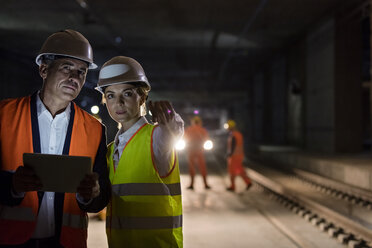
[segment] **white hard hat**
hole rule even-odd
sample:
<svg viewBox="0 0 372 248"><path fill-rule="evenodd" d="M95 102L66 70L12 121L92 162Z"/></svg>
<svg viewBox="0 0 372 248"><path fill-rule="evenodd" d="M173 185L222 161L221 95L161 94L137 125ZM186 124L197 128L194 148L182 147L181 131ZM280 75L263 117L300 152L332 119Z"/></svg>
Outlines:
<svg viewBox="0 0 372 248"><path fill-rule="evenodd" d="M151 87L149 82L141 65L137 61L132 58L123 56L116 56L111 59L104 64L101 69L99 75L98 83L95 89L103 93L103 87L104 87L116 84L129 83L139 83L147 88L148 91L150 91Z"/></svg>

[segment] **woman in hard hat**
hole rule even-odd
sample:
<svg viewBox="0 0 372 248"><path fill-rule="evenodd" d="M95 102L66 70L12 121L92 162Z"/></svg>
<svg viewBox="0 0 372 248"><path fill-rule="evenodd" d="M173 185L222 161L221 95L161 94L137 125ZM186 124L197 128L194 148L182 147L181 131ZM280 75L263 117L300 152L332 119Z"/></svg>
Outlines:
<svg viewBox="0 0 372 248"><path fill-rule="evenodd" d="M227 156L228 170L230 177L231 185L226 189L229 191L235 191L235 177L239 175L242 177L246 184L247 191L252 185L251 181L247 175L243 165L244 153L243 141L243 137L241 133L237 130L235 121L230 120L227 122L228 126L228 130L230 131L228 138L227 151Z"/></svg>
<svg viewBox="0 0 372 248"><path fill-rule="evenodd" d="M203 178L204 185L205 189L211 189L207 182L207 170L203 150L203 146L204 142L208 139L208 133L206 129L202 127L202 119L198 116L194 116L191 121L191 125L185 131L185 139L188 145L187 147L188 153L189 172L190 176L190 184L188 189L194 189L195 166L198 165L198 168Z"/></svg>
<svg viewBox="0 0 372 248"><path fill-rule="evenodd" d="M107 157L109 169L109 175L112 186L112 198L107 208L106 231L110 248L135 247L183 247L181 194L179 168L177 156L173 146L174 141L183 135L183 121L168 101L149 102L149 107L154 121L157 125L149 124L144 116L145 112L145 102L151 87L140 64L132 58L121 56L117 56L106 62L100 70L97 90L103 94L103 99L110 115L116 122L120 123L121 127L116 136L114 142L109 144Z"/></svg>

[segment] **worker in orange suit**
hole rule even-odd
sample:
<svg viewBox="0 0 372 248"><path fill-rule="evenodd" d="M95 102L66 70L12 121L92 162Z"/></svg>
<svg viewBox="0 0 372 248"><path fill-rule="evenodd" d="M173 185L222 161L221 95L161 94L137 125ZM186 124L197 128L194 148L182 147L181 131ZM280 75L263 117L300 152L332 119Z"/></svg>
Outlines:
<svg viewBox="0 0 372 248"><path fill-rule="evenodd" d="M190 177L191 179L190 186L187 188L193 190L194 188L195 166L198 165L199 172L200 172L203 178L205 189L211 189L207 182L207 171L206 166L203 149L204 142L208 139L208 133L206 129L202 127L202 121L200 117L196 116L191 119L191 126L186 128L184 137L186 141L188 153L189 171Z"/></svg>
<svg viewBox="0 0 372 248"><path fill-rule="evenodd" d="M243 165L244 154L243 137L241 133L237 130L235 121L231 120L227 121L228 129L230 132L228 137L227 150L227 156L228 172L230 176L231 184L227 189L229 191L235 191L235 177L239 175L242 177L246 184L246 191L250 188L252 184L250 179L247 175Z"/></svg>

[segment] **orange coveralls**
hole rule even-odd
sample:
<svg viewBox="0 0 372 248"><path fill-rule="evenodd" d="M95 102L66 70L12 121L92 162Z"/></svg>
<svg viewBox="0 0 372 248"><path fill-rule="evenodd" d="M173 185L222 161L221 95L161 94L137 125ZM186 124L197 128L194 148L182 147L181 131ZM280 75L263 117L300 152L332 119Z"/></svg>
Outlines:
<svg viewBox="0 0 372 248"><path fill-rule="evenodd" d="M208 139L208 134L207 130L200 125L194 124L185 129L185 139L187 143L188 156L189 166L189 172L192 180L191 185L193 185L193 179L195 175L195 167L197 163L200 172L203 177L206 186L206 180L207 172L203 149L204 142Z"/></svg>
<svg viewBox="0 0 372 248"><path fill-rule="evenodd" d="M227 160L228 166L228 171L230 175L231 181L231 188L233 189L235 188L235 184L234 180L237 175L240 175L243 179L247 185L247 186L251 184L251 181L247 175L242 162L243 162L244 157L243 138L242 134L238 131L234 130L230 134L228 138L228 142L227 147L229 156ZM233 141L234 139L234 143L233 145Z"/></svg>

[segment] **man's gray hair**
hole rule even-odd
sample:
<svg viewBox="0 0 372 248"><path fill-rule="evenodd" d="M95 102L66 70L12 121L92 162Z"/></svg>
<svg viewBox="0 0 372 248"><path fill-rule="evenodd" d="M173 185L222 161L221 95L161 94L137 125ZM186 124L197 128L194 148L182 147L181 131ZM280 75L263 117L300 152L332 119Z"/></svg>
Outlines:
<svg viewBox="0 0 372 248"><path fill-rule="evenodd" d="M46 55L41 55L43 56L39 59L41 59L41 63L47 64L48 65L52 63L56 58L56 56L51 54L44 54Z"/></svg>

